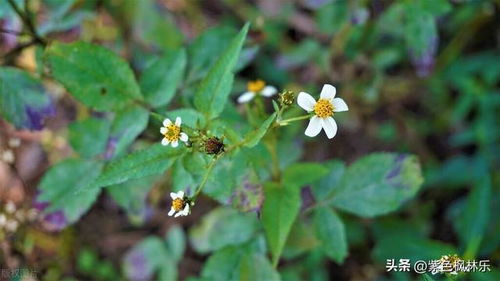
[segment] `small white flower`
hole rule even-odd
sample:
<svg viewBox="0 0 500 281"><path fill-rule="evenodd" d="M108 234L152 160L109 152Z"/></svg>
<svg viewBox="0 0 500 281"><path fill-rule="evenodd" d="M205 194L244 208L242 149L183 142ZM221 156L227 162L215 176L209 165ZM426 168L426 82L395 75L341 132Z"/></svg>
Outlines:
<svg viewBox="0 0 500 281"><path fill-rule="evenodd" d="M16 211L16 207L14 203L11 201L10 201L6 203L5 207L5 211L10 214L14 213Z"/></svg>
<svg viewBox="0 0 500 281"><path fill-rule="evenodd" d="M176 215L173 217L186 216L190 214L190 204L186 199L184 196L184 192L182 191L178 191L177 193L171 192L170 195L173 201L172 202L171 208L168 214L169 216Z"/></svg>
<svg viewBox="0 0 500 281"><path fill-rule="evenodd" d="M311 117L307 129L306 127L305 135L311 137L317 136L323 128L329 140L337 134L337 124L333 118L334 112L348 111L348 107L344 100L340 98L335 98L336 91L335 87L329 84L325 84L322 89L319 100L317 102L310 94L303 92L299 93L297 100L298 105L308 112L314 112L315 115Z"/></svg>
<svg viewBox="0 0 500 281"><path fill-rule="evenodd" d="M249 81L247 84L247 91L244 93L237 99L238 103L244 103L248 102L253 99L256 95L260 94L265 97L270 97L276 94L278 90L273 86L269 86L271 85L266 86L265 82L262 80L258 80L254 81Z"/></svg>
<svg viewBox="0 0 500 281"><path fill-rule="evenodd" d="M178 142L179 140L185 143L188 141L188 135L185 133L181 131L181 125L182 121L180 117L177 117L174 125L170 119L166 118L163 122L163 127L160 128L160 133L165 136L164 137L161 143L165 146L170 144L174 148L178 146Z"/></svg>
<svg viewBox="0 0 500 281"><path fill-rule="evenodd" d="M0 156L1 160L5 162L6 163L10 164L14 163L15 159L15 158L14 154L12 150L8 149L0 152Z"/></svg>

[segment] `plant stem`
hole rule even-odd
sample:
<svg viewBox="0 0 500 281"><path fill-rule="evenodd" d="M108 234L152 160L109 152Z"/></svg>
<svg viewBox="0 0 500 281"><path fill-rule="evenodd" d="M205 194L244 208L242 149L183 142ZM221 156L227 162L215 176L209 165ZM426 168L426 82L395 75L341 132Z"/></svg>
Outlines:
<svg viewBox="0 0 500 281"><path fill-rule="evenodd" d="M288 125L288 123L301 120L307 119L311 117L312 116L311 114L307 114L307 115L300 116L287 119L278 121L276 122L278 126L283 126Z"/></svg>
<svg viewBox="0 0 500 281"><path fill-rule="evenodd" d="M194 201L202 190L208 180L209 177L215 165L219 158L218 156L212 160L208 166L206 171L200 184L197 189L195 193L192 197L193 202Z"/></svg>
<svg viewBox="0 0 500 281"><path fill-rule="evenodd" d="M35 42L41 44L42 46L46 46L47 44L45 40L41 37L39 36L33 23L31 19L28 7L28 1L25 1L25 9L27 13L23 13L17 5L14 0L7 0L9 4L23 22L24 24L28 29Z"/></svg>

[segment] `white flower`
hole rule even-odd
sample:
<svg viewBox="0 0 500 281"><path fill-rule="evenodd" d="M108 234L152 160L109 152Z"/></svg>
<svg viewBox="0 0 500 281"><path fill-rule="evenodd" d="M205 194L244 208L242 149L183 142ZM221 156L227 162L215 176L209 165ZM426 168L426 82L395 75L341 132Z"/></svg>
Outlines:
<svg viewBox="0 0 500 281"><path fill-rule="evenodd" d="M171 120L167 118L163 122L164 126L160 128L160 133L165 136L164 137L161 143L165 146L170 144L174 148L178 146L178 141L180 140L185 143L188 141L188 135L181 131L181 123L182 121L180 117L177 117L174 125Z"/></svg>
<svg viewBox="0 0 500 281"><path fill-rule="evenodd" d="M265 97L270 97L276 94L278 90L273 86L269 86L271 85L266 86L265 82L262 80L258 80L254 81L249 81L247 84L247 91L244 93L237 99L238 103L244 103L248 102L253 99L256 95L260 94Z"/></svg>
<svg viewBox="0 0 500 281"><path fill-rule="evenodd" d="M342 98L335 98L336 88L329 84L325 84L322 89L319 100L317 102L310 94L303 92L299 93L297 100L298 105L308 112L314 112L315 115L311 118L305 132L305 135L311 137L317 136L323 127L326 134L329 139L333 138L337 132L337 124L333 118L334 112L348 111L348 107Z"/></svg>
<svg viewBox="0 0 500 281"><path fill-rule="evenodd" d="M173 201L172 202L171 208L168 214L170 216L174 215L174 213L176 213L174 217L182 216L186 216L190 214L190 205L184 197L184 192L182 191L178 191L177 193L171 192L170 195Z"/></svg>

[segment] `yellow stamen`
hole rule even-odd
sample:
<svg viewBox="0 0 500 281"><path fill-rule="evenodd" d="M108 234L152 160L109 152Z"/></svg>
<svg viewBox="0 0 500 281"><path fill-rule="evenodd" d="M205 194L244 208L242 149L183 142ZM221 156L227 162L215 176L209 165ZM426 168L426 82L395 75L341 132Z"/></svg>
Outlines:
<svg viewBox="0 0 500 281"><path fill-rule="evenodd" d="M247 84L247 89L248 91L256 93L261 91L265 86L266 85L264 81L259 79L260 80L250 81Z"/></svg>
<svg viewBox="0 0 500 281"><path fill-rule="evenodd" d="M172 208L177 212L183 210L186 204L186 203L183 199L179 198L177 198L173 200L172 204Z"/></svg>
<svg viewBox="0 0 500 281"><path fill-rule="evenodd" d="M315 105L314 107L314 111L317 116L321 118L325 118L333 115L333 111L334 109L332 104L329 100L323 99L319 99Z"/></svg>
<svg viewBox="0 0 500 281"><path fill-rule="evenodd" d="M164 135L167 140L171 142L177 141L180 137L180 133L181 131L180 127L175 125L176 124L172 124L168 126L167 127L167 131Z"/></svg>

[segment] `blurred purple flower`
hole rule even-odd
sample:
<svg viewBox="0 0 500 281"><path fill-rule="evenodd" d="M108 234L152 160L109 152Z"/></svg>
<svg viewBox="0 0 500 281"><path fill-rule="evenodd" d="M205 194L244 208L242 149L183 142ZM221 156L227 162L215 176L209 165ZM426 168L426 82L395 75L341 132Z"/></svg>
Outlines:
<svg viewBox="0 0 500 281"><path fill-rule="evenodd" d="M425 49L419 52L415 50L410 49L409 51L412 62L416 69L417 75L420 77L425 77L429 75L432 71L434 67L436 53L438 45L439 38L437 36L433 36L429 41Z"/></svg>
<svg viewBox="0 0 500 281"><path fill-rule="evenodd" d="M260 185L250 183L248 180L245 180L242 186L238 187L233 193L229 199L228 204L244 212L259 212L261 208L264 201L264 196L263 187Z"/></svg>
<svg viewBox="0 0 500 281"><path fill-rule="evenodd" d="M26 128L33 130L41 130L43 127L44 122L47 117L50 117L55 115L56 113L56 109L54 104L51 100L47 105L37 108L39 107L34 107L29 105L25 107L25 109L27 116L26 124Z"/></svg>
<svg viewBox="0 0 500 281"><path fill-rule="evenodd" d="M151 280L153 273L153 269L152 265L148 262L147 258L144 253L140 248L136 248L126 254L124 262L124 268L125 274L129 280L136 281L144 281Z"/></svg>

